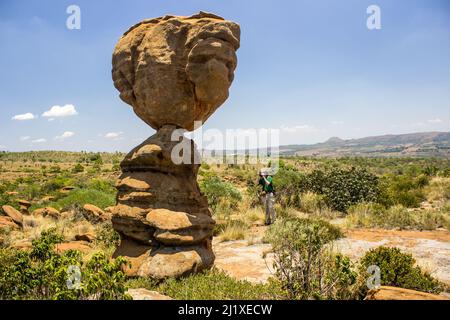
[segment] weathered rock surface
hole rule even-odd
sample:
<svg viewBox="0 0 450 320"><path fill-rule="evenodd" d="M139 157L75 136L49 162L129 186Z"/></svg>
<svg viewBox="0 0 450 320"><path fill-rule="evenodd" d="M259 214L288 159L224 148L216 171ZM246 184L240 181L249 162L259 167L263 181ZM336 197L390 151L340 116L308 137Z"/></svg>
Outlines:
<svg viewBox="0 0 450 320"><path fill-rule="evenodd" d="M55 248L57 253L62 253L69 250L77 250L83 253L88 253L91 249L91 248L87 242L83 241L72 241L70 242L56 244Z"/></svg>
<svg viewBox="0 0 450 320"><path fill-rule="evenodd" d="M43 207L45 208L40 208L33 211L32 214L34 216L51 217L49 218L57 219L61 216L60 212L56 209L51 207Z"/></svg>
<svg viewBox="0 0 450 320"><path fill-rule="evenodd" d="M48 202L56 200L56 197L48 195L44 196L41 200L43 202Z"/></svg>
<svg viewBox="0 0 450 320"><path fill-rule="evenodd" d="M149 253L152 249L156 249L151 246L140 243L132 240L122 235L122 238L119 246L113 254L113 258L118 258L116 257L122 256L126 258L130 262L130 266L124 267L124 271L127 276L137 276L140 267L144 262L149 255Z"/></svg>
<svg viewBox="0 0 450 320"><path fill-rule="evenodd" d="M103 211L102 209L97 207L97 206L90 204L85 204L83 207L83 214L85 218L89 221L94 222L100 222L108 220L110 216Z"/></svg>
<svg viewBox="0 0 450 320"><path fill-rule="evenodd" d="M20 228L19 227L14 221L11 217L7 216L0 216L0 229L5 228L16 229Z"/></svg>
<svg viewBox="0 0 450 320"><path fill-rule="evenodd" d="M88 233L84 233L75 235L74 237L76 241L94 242L96 239L97 238L95 233L90 232Z"/></svg>
<svg viewBox="0 0 450 320"><path fill-rule="evenodd" d="M136 289L128 289L126 293L131 296L133 300L173 300L173 299L167 296L161 294L155 291L151 291L143 288L140 288Z"/></svg>
<svg viewBox="0 0 450 320"><path fill-rule="evenodd" d="M71 186L66 186L60 189L61 194L62 193L66 194L75 189L75 187Z"/></svg>
<svg viewBox="0 0 450 320"><path fill-rule="evenodd" d="M206 121L227 98L237 61L235 51L239 48L240 30L238 25L215 15L202 12L189 17L171 16L145 20L130 28L119 41L114 51L112 74L115 86L120 92L121 99L132 106L136 114L144 121L157 130L168 123L193 131L194 121Z"/></svg>
<svg viewBox="0 0 450 320"><path fill-rule="evenodd" d="M196 180L199 164L182 164L176 165L171 159L171 152L178 142L172 142L170 137L175 127L171 126L164 126L152 137L129 153L121 164L123 172L116 185L118 191L117 198L118 202L117 206L111 209L113 227L122 237L123 244L118 249L134 266L127 273L147 276L160 279L166 277L177 277L209 267L214 263L214 255L209 244L212 236L215 223L208 208L207 200L201 193ZM191 142L182 140L189 146L193 156L195 152ZM131 249L134 245L137 249L138 255Z"/></svg>
<svg viewBox="0 0 450 320"><path fill-rule="evenodd" d="M147 214L146 219L152 227L156 229L154 236L157 241L167 245L189 245L199 243L209 238L213 231L215 223L213 219L207 214L191 214L183 212L176 212L165 209L157 209L151 211Z"/></svg>
<svg viewBox="0 0 450 320"><path fill-rule="evenodd" d="M26 200L20 199L18 201L20 208L19 208L21 213L24 214L29 214L28 210L31 205L32 205L31 202L30 202Z"/></svg>
<svg viewBox="0 0 450 320"><path fill-rule="evenodd" d="M10 217L14 222L16 224L20 227L22 228L23 226L23 218L22 213L17 210L13 207L8 205L3 205L2 208L2 210L6 216Z"/></svg>
<svg viewBox="0 0 450 320"><path fill-rule="evenodd" d="M369 300L450 300L443 296L417 291L401 288L385 286L381 286L380 288L369 291L368 296L364 299Z"/></svg>
<svg viewBox="0 0 450 320"><path fill-rule="evenodd" d="M115 87L119 90L121 99L132 106L134 111L142 120L155 129L157 133L132 150L121 163L122 174L117 183L117 206L111 209L113 227L121 236L121 243L114 256L123 255L133 263L126 273L161 279L168 277L178 277L210 267L214 262L214 254L211 247L211 242L215 223L211 216L206 198L201 194L197 181L200 158L193 141L184 137L182 129L193 130L195 121L205 122L227 98L237 61L235 51L239 48L240 30L238 25L215 15L202 12L196 15L188 17L167 16L143 21L130 28L119 41L114 51L112 75Z"/></svg>
<svg viewBox="0 0 450 320"><path fill-rule="evenodd" d="M271 252L272 248L271 244L257 243L249 244L247 240L238 240L225 242L213 241L213 247L216 258L214 266L218 269L223 271L232 277L241 280L245 280L254 283L267 283L270 277L274 277L275 271L273 268L274 254Z"/></svg>
<svg viewBox="0 0 450 320"><path fill-rule="evenodd" d="M174 277L175 278L202 271L213 266L215 257L209 245L206 246L174 247L162 247L158 249L150 251L148 255L138 270L137 275L149 277L156 279L162 279L170 277Z"/></svg>

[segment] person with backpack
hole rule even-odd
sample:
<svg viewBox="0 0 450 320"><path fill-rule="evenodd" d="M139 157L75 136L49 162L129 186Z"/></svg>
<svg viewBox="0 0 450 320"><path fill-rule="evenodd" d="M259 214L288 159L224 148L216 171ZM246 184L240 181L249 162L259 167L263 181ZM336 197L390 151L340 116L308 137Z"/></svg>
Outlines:
<svg viewBox="0 0 450 320"><path fill-rule="evenodd" d="M263 170L261 170L259 174L260 178L257 184L262 186L262 193L261 197L265 208L265 224L268 225L274 223L276 218L275 213L274 204L275 200L274 197L275 193L275 189L273 183L273 177Z"/></svg>

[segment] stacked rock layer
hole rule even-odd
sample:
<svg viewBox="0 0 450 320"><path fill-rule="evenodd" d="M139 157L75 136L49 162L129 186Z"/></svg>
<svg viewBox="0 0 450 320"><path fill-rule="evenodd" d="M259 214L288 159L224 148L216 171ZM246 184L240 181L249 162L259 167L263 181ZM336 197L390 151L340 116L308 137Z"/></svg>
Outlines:
<svg viewBox="0 0 450 320"><path fill-rule="evenodd" d="M171 159L172 149L179 143L171 141L171 134L176 128L172 126L163 126L156 134L134 149L127 155L121 164L122 174L117 184L118 194L117 199L118 205L112 209L112 218L114 229L121 234L122 239L121 244L115 254L124 256L133 262L129 274L155 278L176 277L210 267L214 261L214 256L211 247L212 234L215 223L211 216L206 198L201 194L196 179L199 165L193 164L175 165ZM195 152L193 143L191 151Z"/></svg>

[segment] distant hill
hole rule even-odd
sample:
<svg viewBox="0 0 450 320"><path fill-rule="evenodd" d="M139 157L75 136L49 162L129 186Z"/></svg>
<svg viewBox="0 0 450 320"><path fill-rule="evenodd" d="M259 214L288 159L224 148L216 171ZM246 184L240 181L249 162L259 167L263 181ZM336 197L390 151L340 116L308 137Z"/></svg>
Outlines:
<svg viewBox="0 0 450 320"><path fill-rule="evenodd" d="M311 145L295 145L281 146L279 151L280 155L291 156L295 155L300 156L321 156L325 157L356 156L368 156L373 157L377 156L396 157L445 157L450 158L450 132L427 132L423 133L417 133L394 135L388 135L368 137L357 139L344 140L336 137L331 138L325 142Z"/></svg>

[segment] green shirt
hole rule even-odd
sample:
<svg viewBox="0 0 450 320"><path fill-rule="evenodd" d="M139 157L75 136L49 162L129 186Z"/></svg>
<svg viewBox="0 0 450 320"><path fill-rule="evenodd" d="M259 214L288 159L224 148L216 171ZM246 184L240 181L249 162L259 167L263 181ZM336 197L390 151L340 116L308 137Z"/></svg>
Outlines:
<svg viewBox="0 0 450 320"><path fill-rule="evenodd" d="M269 183L268 185L263 177L261 177L258 184L263 186L263 191L270 193L272 193L274 191L273 184L273 178L270 176L269 175L266 179Z"/></svg>

